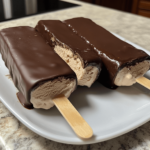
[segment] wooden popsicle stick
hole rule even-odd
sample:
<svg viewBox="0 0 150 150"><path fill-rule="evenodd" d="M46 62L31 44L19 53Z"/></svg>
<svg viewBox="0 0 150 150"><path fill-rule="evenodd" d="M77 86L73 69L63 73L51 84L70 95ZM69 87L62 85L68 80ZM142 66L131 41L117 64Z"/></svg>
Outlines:
<svg viewBox="0 0 150 150"><path fill-rule="evenodd" d="M74 131L80 138L87 139L92 137L93 133L92 129L79 113L67 98L63 95L58 95L60 96L55 97L53 100L54 103L63 116L72 128Z"/></svg>
<svg viewBox="0 0 150 150"><path fill-rule="evenodd" d="M150 89L150 80L144 77L139 77L141 78L137 78L136 81L138 83L142 85L148 89Z"/></svg>

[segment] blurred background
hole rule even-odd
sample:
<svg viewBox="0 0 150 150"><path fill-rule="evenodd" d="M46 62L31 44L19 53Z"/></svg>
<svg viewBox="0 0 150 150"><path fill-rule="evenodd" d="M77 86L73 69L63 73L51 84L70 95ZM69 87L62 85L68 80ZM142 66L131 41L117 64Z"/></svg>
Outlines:
<svg viewBox="0 0 150 150"><path fill-rule="evenodd" d="M148 17L150 18L150 0L82 0L82 1L95 4L111 8L127 12L132 13L143 16Z"/></svg>
<svg viewBox="0 0 150 150"><path fill-rule="evenodd" d="M71 0L70 3L57 0L0 0L0 22L12 19L14 19L30 15L32 15L47 12L57 10L73 7L78 6L78 5L71 3ZM81 1L97 5L102 6L103 6L119 10L147 17L150 17L150 0L79 0Z"/></svg>
<svg viewBox="0 0 150 150"><path fill-rule="evenodd" d="M71 3L69 3L57 0L0 0L0 22L13 19L20 18L26 16L37 14L43 13L46 12L58 10L73 7L78 6L78 5Z"/></svg>

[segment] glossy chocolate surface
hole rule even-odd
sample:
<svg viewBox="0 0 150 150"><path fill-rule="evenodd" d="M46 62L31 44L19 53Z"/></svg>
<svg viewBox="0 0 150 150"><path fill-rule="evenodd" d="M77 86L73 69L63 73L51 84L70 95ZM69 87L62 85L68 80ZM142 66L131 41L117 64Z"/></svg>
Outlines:
<svg viewBox="0 0 150 150"><path fill-rule="evenodd" d="M61 46L65 45L72 50L73 53L78 55L81 57L79 57L83 63L83 66L84 68L89 65L97 66L100 70L101 65L101 61L96 52L94 51L92 46L79 36L75 33L64 23L58 20L42 20L40 21L39 21L36 27L36 29L44 38L50 45L50 46L54 46L58 43L59 44L61 44ZM52 42L51 38L53 37L54 36L57 43Z"/></svg>
<svg viewBox="0 0 150 150"><path fill-rule="evenodd" d="M12 78L15 85L24 97L26 99L20 101L24 103L23 106L28 107L32 106L30 102L30 97L31 91L35 89L36 87L45 82L61 76L68 78L76 78L75 74L70 68L53 50L48 44L46 44L44 40L35 29L30 27L24 26L20 27L16 27L4 29L0 31L0 50L3 59L10 72L10 74Z"/></svg>
<svg viewBox="0 0 150 150"><path fill-rule="evenodd" d="M91 20L86 18L72 18L74 19L65 20L64 22L73 30L85 40L91 44L97 52L100 57L102 61L103 65L101 73L99 77L99 81L104 85L110 88L115 88L118 86L114 85L114 80L119 70L126 66L128 67L144 60L150 59L150 56L143 51L138 49L137 49L129 44L119 39L105 29L95 23Z"/></svg>

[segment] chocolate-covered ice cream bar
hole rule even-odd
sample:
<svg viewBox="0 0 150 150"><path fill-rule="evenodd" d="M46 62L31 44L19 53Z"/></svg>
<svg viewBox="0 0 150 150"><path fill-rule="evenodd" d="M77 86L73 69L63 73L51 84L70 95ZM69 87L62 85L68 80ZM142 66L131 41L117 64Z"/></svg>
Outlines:
<svg viewBox="0 0 150 150"><path fill-rule="evenodd" d="M48 44L46 44L44 40L35 29L27 26L23 26L21 27L16 27L4 29L0 31L0 51L5 64L9 70L10 74L15 85L18 89L20 93L18 95L21 102L25 107L30 108L33 106L35 108L41 108L48 109L54 105L52 99L59 94L64 94L67 98L73 92L76 87L76 76L74 72L70 68L53 50Z"/></svg>
<svg viewBox="0 0 150 150"><path fill-rule="evenodd" d="M90 87L92 84L97 78L101 70L101 61L99 57L95 51L94 51L92 46L87 42L71 30L66 24L61 21L57 20L42 20L40 21L39 21L36 27L36 29L42 36L50 45L50 46L54 47L55 52L73 69L77 76L78 82L78 84L82 86L86 86Z"/></svg>
<svg viewBox="0 0 150 150"><path fill-rule="evenodd" d="M86 41L91 44L91 45L98 54L102 61L103 65L101 73L98 80L104 85L109 88L115 88L118 86L129 86L135 83L137 78L142 76L149 70L150 66L150 56L143 51L138 49L137 49L131 45L119 39L115 36L100 26L95 23L91 20L86 18L74 18L72 19L66 20L64 21L72 30Z"/></svg>

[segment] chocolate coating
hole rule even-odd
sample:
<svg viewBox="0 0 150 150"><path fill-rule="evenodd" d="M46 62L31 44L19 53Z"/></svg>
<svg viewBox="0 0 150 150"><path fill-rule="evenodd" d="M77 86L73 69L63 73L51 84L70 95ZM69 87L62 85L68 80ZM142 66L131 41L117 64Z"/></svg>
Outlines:
<svg viewBox="0 0 150 150"><path fill-rule="evenodd" d="M23 102L25 107L32 107L32 104L30 102L30 97L31 91L41 84L42 84L47 81L52 80L58 77L62 76L68 78L72 78L76 79L76 75L75 74L70 68L53 50L48 44L46 44L44 40L35 29L30 27L24 26L20 27L16 27L4 29L0 31L0 51L5 64L9 70L12 78L15 85L24 97L25 98Z"/></svg>
<svg viewBox="0 0 150 150"><path fill-rule="evenodd" d="M128 67L144 60L150 60L150 56L143 51L138 49L137 49L131 45L121 40L109 32L105 29L95 23L91 20L86 18L72 18L74 19L65 20L64 22L73 30L79 35L86 41L87 41L93 46L95 51L97 51L98 54L102 61L103 65L101 73L98 80L104 85L109 88L114 88L118 87L114 84L114 80L119 70L126 66Z"/></svg>
<svg viewBox="0 0 150 150"><path fill-rule="evenodd" d="M40 20L35 28L44 38L50 45L51 46L55 46L56 44L56 42L62 46L64 46L64 45L71 49L73 53L78 55L82 62L83 68L87 67L89 65L97 66L99 69L100 71L101 69L101 61L95 51L93 51L93 47L89 44L83 39L72 31L66 24L58 20ZM52 37L55 37L55 45L52 41Z"/></svg>
<svg viewBox="0 0 150 150"><path fill-rule="evenodd" d="M33 105L30 103L26 103L26 99L25 98L21 92L17 92L19 93L16 93L18 99L22 105L23 106L28 109L33 109Z"/></svg>

